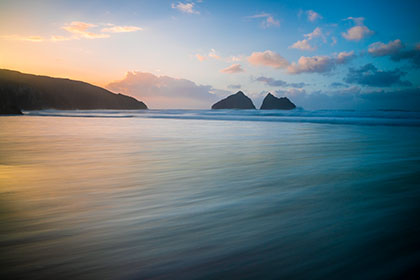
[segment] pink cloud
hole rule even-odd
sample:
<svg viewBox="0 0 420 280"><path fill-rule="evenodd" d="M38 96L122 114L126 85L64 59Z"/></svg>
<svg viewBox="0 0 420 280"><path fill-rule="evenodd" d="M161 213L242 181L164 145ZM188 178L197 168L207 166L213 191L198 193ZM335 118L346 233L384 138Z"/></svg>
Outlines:
<svg viewBox="0 0 420 280"><path fill-rule="evenodd" d="M90 32L88 29L93 27L97 27L97 25L83 22L74 21L67 25L63 26L63 29L75 35L75 36L89 39L106 38L110 37L110 35L108 34Z"/></svg>
<svg viewBox="0 0 420 280"><path fill-rule="evenodd" d="M391 55L396 53L404 47L400 39L396 39L396 40L388 42L389 43L385 44L381 42L376 42L370 45L368 49L368 51L371 55L376 56L382 56Z"/></svg>
<svg viewBox="0 0 420 280"><path fill-rule="evenodd" d="M241 66L240 64L232 64L232 65L225 68L221 70L219 70L221 71L219 72L232 74L237 73L244 72L244 70Z"/></svg>
<svg viewBox="0 0 420 280"><path fill-rule="evenodd" d="M185 79L175 78L167 76L157 76L151 73L134 71L127 73L124 79L108 84L107 88L113 91L133 96L145 102L151 108L182 108L186 109L203 108L208 109L219 97L229 94L227 91L216 89L209 85L198 85L192 81Z"/></svg>
<svg viewBox="0 0 420 280"><path fill-rule="evenodd" d="M308 20L312 22L317 21L315 20L320 19L323 17L320 14L312 10L309 10L306 12Z"/></svg>
<svg viewBox="0 0 420 280"><path fill-rule="evenodd" d="M104 28L101 30L102 32L117 33L123 33L130 32L141 31L142 29L142 28L135 26L112 26L110 27Z"/></svg>
<svg viewBox="0 0 420 280"><path fill-rule="evenodd" d="M260 66L267 66L272 67L277 69L282 68L286 68L289 64L289 63L285 58L278 54L270 50L267 50L263 52L253 52L248 58L249 63L253 65Z"/></svg>
<svg viewBox="0 0 420 280"><path fill-rule="evenodd" d="M342 36L346 39L352 41L359 41L364 38L368 37L374 34L374 31L370 30L367 26L364 25L364 18L362 17L355 18L353 17L349 17L345 20L351 20L357 25L344 32L342 32Z"/></svg>

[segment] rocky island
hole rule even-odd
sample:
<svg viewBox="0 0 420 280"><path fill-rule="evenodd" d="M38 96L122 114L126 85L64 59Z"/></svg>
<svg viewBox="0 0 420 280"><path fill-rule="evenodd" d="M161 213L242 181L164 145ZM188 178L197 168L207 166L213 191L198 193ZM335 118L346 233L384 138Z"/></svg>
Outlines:
<svg viewBox="0 0 420 280"><path fill-rule="evenodd" d="M251 99L245 95L242 91L239 91L235 94L231 95L224 99L223 99L212 105L211 109L256 109Z"/></svg>
<svg viewBox="0 0 420 280"><path fill-rule="evenodd" d="M291 102L287 97L283 97L279 98L276 97L270 93L268 93L266 97L264 99L262 104L260 108L260 110L275 110L273 109L282 110L288 110L295 109L296 105Z"/></svg>
<svg viewBox="0 0 420 280"><path fill-rule="evenodd" d="M37 110L48 109L71 110L79 109L83 110L102 109L147 109L146 105L132 97L121 94L115 94L103 88L89 84L84 82L60 78L55 78L22 73L10 70L0 69L0 115L11 114L22 114L20 110Z"/></svg>

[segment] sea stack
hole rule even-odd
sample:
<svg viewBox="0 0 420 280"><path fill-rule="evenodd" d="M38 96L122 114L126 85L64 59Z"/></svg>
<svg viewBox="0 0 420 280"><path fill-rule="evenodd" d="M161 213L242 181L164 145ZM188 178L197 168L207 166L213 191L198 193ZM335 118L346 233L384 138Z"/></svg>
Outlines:
<svg viewBox="0 0 420 280"><path fill-rule="evenodd" d="M212 109L256 109L251 99L245 95L242 91L239 91L235 94L231 95L224 99L223 99L212 105Z"/></svg>
<svg viewBox="0 0 420 280"><path fill-rule="evenodd" d="M286 97L277 98L270 93L268 93L266 97L264 99L262 104L260 108L260 110L289 110L294 109L297 107Z"/></svg>

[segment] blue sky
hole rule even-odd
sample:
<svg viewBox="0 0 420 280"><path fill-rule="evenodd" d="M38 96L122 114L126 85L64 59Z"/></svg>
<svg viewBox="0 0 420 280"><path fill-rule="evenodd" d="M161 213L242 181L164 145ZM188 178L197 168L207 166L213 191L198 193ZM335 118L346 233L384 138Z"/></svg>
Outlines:
<svg viewBox="0 0 420 280"><path fill-rule="evenodd" d="M330 107L348 109L390 108L409 109L418 104L420 81L420 20L417 14L420 9L420 1L218 1L214 0L192 1L14 1L2 0L0 4L0 67L25 72L83 80L142 99L152 108L207 108L216 100L240 89L253 98L257 106L268 91L280 96L288 96L300 106L313 109ZM405 97L401 104L394 101L399 94Z"/></svg>

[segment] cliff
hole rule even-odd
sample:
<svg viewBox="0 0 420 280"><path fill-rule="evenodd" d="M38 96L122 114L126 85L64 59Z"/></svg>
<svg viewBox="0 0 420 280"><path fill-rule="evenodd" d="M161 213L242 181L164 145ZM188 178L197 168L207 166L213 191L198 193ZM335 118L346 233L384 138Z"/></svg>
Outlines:
<svg viewBox="0 0 420 280"><path fill-rule="evenodd" d="M15 71L0 69L0 113L7 114L8 111L16 112L16 109L25 110L57 109L64 110L83 109L87 110L92 109L148 109L144 103L126 95L116 94L100 87L83 82L68 79L56 78L26 74Z"/></svg>

